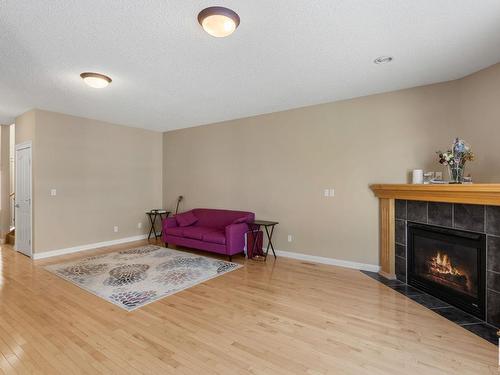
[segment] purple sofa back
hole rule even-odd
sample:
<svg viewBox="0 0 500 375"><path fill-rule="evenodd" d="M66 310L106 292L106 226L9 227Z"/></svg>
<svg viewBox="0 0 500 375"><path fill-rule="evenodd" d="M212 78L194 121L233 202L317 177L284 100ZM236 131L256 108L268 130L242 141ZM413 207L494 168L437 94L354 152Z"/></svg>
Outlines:
<svg viewBox="0 0 500 375"><path fill-rule="evenodd" d="M241 222L249 222L253 221L255 217L254 213L242 211L225 210L219 209L214 209L198 208L192 210L193 214L199 219L193 226L198 226L215 228L222 229L231 224L236 220L241 219Z"/></svg>

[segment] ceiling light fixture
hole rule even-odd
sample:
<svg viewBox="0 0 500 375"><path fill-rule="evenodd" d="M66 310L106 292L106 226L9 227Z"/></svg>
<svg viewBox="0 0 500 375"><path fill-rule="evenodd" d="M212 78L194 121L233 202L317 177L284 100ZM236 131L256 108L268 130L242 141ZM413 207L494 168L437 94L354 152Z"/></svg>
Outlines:
<svg viewBox="0 0 500 375"><path fill-rule="evenodd" d="M104 88L108 86L112 81L113 80L109 77L105 75L97 73L89 72L85 72L80 74L80 76L87 85L93 88Z"/></svg>
<svg viewBox="0 0 500 375"><path fill-rule="evenodd" d="M393 57L389 56L381 56L377 58L374 61L375 64L386 64L392 61L393 61Z"/></svg>
<svg viewBox="0 0 500 375"><path fill-rule="evenodd" d="M233 33L240 24L240 18L237 13L230 9L223 7L216 6L203 9L198 15L198 21L205 31L209 34L215 37L226 37Z"/></svg>

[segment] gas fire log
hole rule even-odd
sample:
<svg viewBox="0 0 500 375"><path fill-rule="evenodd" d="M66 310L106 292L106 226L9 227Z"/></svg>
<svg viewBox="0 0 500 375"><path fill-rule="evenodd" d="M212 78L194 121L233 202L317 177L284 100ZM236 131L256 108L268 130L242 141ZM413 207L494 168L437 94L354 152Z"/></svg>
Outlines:
<svg viewBox="0 0 500 375"><path fill-rule="evenodd" d="M463 286L467 286L467 277L463 275L457 275L445 274L437 272L433 272L432 274L437 277L445 280L451 283Z"/></svg>

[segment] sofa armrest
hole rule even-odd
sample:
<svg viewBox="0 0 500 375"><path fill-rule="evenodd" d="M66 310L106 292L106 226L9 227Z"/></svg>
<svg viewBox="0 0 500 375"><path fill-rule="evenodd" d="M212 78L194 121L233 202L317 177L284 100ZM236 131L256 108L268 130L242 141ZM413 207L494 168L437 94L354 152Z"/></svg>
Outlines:
<svg viewBox="0 0 500 375"><path fill-rule="evenodd" d="M248 230L248 223L237 223L235 224L231 224L225 227L226 245L226 250L228 255L235 254L244 250L245 242L245 234Z"/></svg>
<svg viewBox="0 0 500 375"><path fill-rule="evenodd" d="M176 219L173 217L168 217L163 220L162 225L163 229L169 228L173 228L178 226L177 223Z"/></svg>

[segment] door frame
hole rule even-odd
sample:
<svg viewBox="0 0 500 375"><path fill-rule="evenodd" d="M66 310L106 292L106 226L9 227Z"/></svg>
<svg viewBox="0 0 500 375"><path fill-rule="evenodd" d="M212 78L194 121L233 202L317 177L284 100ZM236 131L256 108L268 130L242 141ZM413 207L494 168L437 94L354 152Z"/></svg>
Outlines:
<svg viewBox="0 0 500 375"><path fill-rule="evenodd" d="M15 156L14 154L15 162L15 186L16 200L18 196L18 173L19 169L18 166L18 162L17 151L25 149L29 149L29 154L30 158L29 169L30 182L29 186L30 198L30 226L29 251L29 257L33 258L33 189L32 156L32 141L26 141L15 145ZM19 252L17 245L17 241L15 240L14 249ZM18 216L16 211L16 217ZM16 223L16 229L17 227L17 222ZM17 208L14 209L17 210Z"/></svg>

